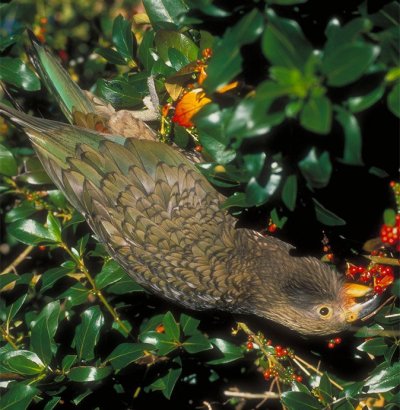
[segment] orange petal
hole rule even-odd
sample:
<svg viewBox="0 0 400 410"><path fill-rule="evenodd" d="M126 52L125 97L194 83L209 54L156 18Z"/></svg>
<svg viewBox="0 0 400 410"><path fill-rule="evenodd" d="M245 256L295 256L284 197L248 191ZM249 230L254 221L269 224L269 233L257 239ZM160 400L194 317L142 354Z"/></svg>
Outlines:
<svg viewBox="0 0 400 410"><path fill-rule="evenodd" d="M192 127L193 125L191 120L194 115L205 105L211 102L211 99L208 98L202 88L197 88L186 93L182 97L178 102L175 108L175 113L173 117L172 116L172 121L184 127Z"/></svg>

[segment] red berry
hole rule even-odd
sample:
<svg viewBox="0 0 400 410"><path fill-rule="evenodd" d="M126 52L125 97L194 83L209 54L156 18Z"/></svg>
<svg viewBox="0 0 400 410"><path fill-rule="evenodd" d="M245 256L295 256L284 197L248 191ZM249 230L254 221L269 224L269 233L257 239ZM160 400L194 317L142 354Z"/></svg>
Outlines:
<svg viewBox="0 0 400 410"><path fill-rule="evenodd" d="M271 372L270 370L266 370L263 374L265 380L269 380L271 377Z"/></svg>
<svg viewBox="0 0 400 410"><path fill-rule="evenodd" d="M378 285L377 284L374 288L374 292L377 294L379 294L383 293L383 289L384 290L382 286Z"/></svg>
<svg viewBox="0 0 400 410"><path fill-rule="evenodd" d="M303 379L303 377L299 375L297 376L296 377L296 381L300 383L302 383Z"/></svg>
<svg viewBox="0 0 400 410"><path fill-rule="evenodd" d="M155 329L156 332L161 334L162 333L166 332L165 331L165 328L163 324L159 324Z"/></svg>
<svg viewBox="0 0 400 410"><path fill-rule="evenodd" d="M272 233L276 231L277 229L277 225L273 223L268 226L268 231Z"/></svg>
<svg viewBox="0 0 400 410"><path fill-rule="evenodd" d="M282 347L279 345L278 344L275 348L275 351L278 352L282 351Z"/></svg>
<svg viewBox="0 0 400 410"><path fill-rule="evenodd" d="M45 247L47 246L41 245L37 248L41 251L43 251L47 248Z"/></svg>
<svg viewBox="0 0 400 410"><path fill-rule="evenodd" d="M205 48L202 52L202 56L205 58L210 58L212 55L212 50L209 48Z"/></svg>
<svg viewBox="0 0 400 410"><path fill-rule="evenodd" d="M340 344L342 341L342 339L338 337L339 338L335 338L334 341L335 344Z"/></svg>
<svg viewBox="0 0 400 410"><path fill-rule="evenodd" d="M281 352L282 356L287 356L288 352L287 349L283 349Z"/></svg>
<svg viewBox="0 0 400 410"><path fill-rule="evenodd" d="M333 342L329 342L328 344L328 348L333 349L335 347L335 343Z"/></svg>
<svg viewBox="0 0 400 410"><path fill-rule="evenodd" d="M253 342L247 342L247 345L246 346L248 350L252 350L254 347L254 346Z"/></svg>
<svg viewBox="0 0 400 410"><path fill-rule="evenodd" d="M334 257L335 256L331 253L329 253L328 255L327 253L327 258L329 261L333 261Z"/></svg>
<svg viewBox="0 0 400 410"><path fill-rule="evenodd" d="M202 152L203 148L201 145L196 145L194 149L195 149L196 152Z"/></svg>

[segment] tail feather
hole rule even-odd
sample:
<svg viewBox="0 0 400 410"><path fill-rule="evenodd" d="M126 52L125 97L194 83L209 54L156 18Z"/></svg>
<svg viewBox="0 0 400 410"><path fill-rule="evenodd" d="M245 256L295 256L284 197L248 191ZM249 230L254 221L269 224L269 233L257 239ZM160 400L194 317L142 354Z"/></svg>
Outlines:
<svg viewBox="0 0 400 410"><path fill-rule="evenodd" d="M28 32L32 46L29 53L31 61L38 73L44 84L49 91L56 99L64 114L70 123L73 123L73 111L78 111L85 114L96 113L96 107L79 87L71 78L67 71L65 70L57 59L36 37L29 29Z"/></svg>

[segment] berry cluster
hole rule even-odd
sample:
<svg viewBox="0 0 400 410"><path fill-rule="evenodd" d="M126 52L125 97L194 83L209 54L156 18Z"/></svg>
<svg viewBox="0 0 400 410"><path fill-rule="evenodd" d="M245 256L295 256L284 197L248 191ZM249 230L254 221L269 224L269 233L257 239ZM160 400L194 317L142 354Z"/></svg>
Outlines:
<svg viewBox="0 0 400 410"><path fill-rule="evenodd" d="M40 17L38 21L35 25L33 30L35 35L41 42L45 42L45 35L47 30L46 26L48 22L48 21L47 17Z"/></svg>
<svg viewBox="0 0 400 410"><path fill-rule="evenodd" d="M396 217L394 226L389 225L385 224L382 227L380 233L380 237L383 244L396 247L397 251L400 251L400 216L399 213Z"/></svg>
<svg viewBox="0 0 400 410"><path fill-rule="evenodd" d="M342 342L342 339L338 337L337 338L329 340L328 347L330 349L336 348L334 347Z"/></svg>
<svg viewBox="0 0 400 410"><path fill-rule="evenodd" d="M263 374L264 379L268 381L269 379L277 378L281 382L285 384L289 384L295 381L302 383L303 379L301 375L296 374L294 368L290 364L290 360L295 357L293 350L288 347L283 347L279 345L274 346L273 348L271 340L267 339L260 333L255 337L257 341L256 344L253 336L249 335L247 340L246 347L248 351L254 350L255 346L261 347L260 354L263 355L259 360L260 366L264 369Z"/></svg>
<svg viewBox="0 0 400 410"><path fill-rule="evenodd" d="M375 293L380 294L384 292L388 286L392 284L394 280L394 275L393 268L390 266L375 263L371 263L370 265L366 267L353 265L349 265L346 275L353 280L358 280L373 287ZM381 251L378 256L385 256Z"/></svg>

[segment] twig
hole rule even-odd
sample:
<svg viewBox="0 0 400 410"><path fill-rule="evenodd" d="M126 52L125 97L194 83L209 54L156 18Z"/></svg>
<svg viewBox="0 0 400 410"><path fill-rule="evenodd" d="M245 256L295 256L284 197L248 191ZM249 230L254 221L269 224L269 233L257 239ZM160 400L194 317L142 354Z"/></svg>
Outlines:
<svg viewBox="0 0 400 410"><path fill-rule="evenodd" d="M3 338L12 346L14 350L18 350L18 348L17 346L12 339L13 339L11 335L1 326L0 325L0 330Z"/></svg>
<svg viewBox="0 0 400 410"><path fill-rule="evenodd" d="M60 247L66 251L70 257L74 260L78 267L80 271L84 274L92 288L94 295L97 296L118 324L128 336L130 331L128 329L121 320L118 315L114 308L110 305L102 293L100 289L98 289L94 280L89 272L86 267L83 260L75 255L73 253L65 243L61 242Z"/></svg>
<svg viewBox="0 0 400 410"><path fill-rule="evenodd" d="M396 297L394 296L392 296L389 298L377 308L372 312L366 316L362 318L361 317L361 321L366 321L377 314L383 307L392 302Z"/></svg>
<svg viewBox="0 0 400 410"><path fill-rule="evenodd" d="M17 256L18 257L0 273L0 275L6 274L12 271L16 273L16 267L25 260L28 255L32 252L35 247L36 246L29 245L31 246L26 247L22 253Z"/></svg>
<svg viewBox="0 0 400 410"><path fill-rule="evenodd" d="M268 391L264 393L255 393L228 391L224 391L224 395L228 396L229 397L233 397L249 399L279 399L280 395L277 393L270 391Z"/></svg>
<svg viewBox="0 0 400 410"><path fill-rule="evenodd" d="M311 370L312 370L321 377L323 374L322 372L312 365L300 357L296 355L295 354L294 359L295 359L302 363L305 366ZM339 390L343 391L344 389L343 387L336 382L330 378L328 377L329 380L331 384L338 388Z"/></svg>

